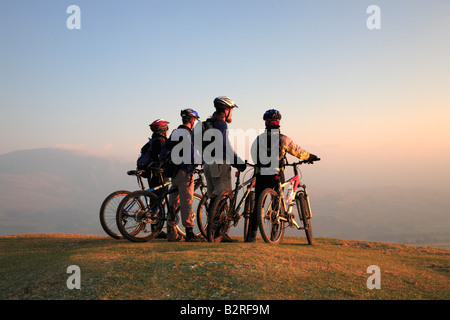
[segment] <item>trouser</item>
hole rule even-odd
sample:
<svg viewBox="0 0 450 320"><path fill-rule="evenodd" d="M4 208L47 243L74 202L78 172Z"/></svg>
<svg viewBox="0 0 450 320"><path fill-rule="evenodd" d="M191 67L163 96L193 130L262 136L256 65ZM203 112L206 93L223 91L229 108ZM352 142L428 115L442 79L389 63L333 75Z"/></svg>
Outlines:
<svg viewBox="0 0 450 320"><path fill-rule="evenodd" d="M194 226L193 216L193 210L192 206L193 202L194 186L194 177L193 173L187 173L180 169L172 180L172 186L178 187L178 192L176 192L169 194L169 204L172 208L179 203L181 215L182 223L185 228Z"/></svg>
<svg viewBox="0 0 450 320"><path fill-rule="evenodd" d="M218 164L214 163L212 164L204 164L203 166L206 179L208 197L213 198L219 195L223 191L227 189L232 190L231 181L231 164Z"/></svg>
<svg viewBox="0 0 450 320"><path fill-rule="evenodd" d="M249 236L255 236L257 231L258 226L257 217L257 208L256 204L258 201L259 197L264 190L264 189L269 188L276 189L278 185L278 181L277 176L282 184L285 180L283 171L281 171L279 175L256 175L255 190L255 204L253 212L251 212L249 222Z"/></svg>

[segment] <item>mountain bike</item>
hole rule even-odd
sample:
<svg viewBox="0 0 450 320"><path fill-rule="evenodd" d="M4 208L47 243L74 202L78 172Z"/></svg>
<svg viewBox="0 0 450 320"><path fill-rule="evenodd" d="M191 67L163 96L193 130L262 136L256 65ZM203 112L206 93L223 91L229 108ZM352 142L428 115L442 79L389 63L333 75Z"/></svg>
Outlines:
<svg viewBox="0 0 450 320"><path fill-rule="evenodd" d="M114 192L113 192L105 198L100 208L99 216L101 225L104 231L111 237L115 239L122 239L123 237L118 229L116 222L116 215L118 206L125 196L126 196L132 192L128 190L119 190ZM145 190L146 189L144 185L142 176L143 170L140 171L132 170L126 173L131 176L136 176L138 185L141 190Z"/></svg>
<svg viewBox="0 0 450 320"><path fill-rule="evenodd" d="M250 213L253 211L255 198L254 188L256 179L253 168L253 174L251 178L241 184L240 181L241 172L237 170L236 175L235 187L234 190L225 190L220 193L212 205L208 218L207 231L207 240L210 242L221 242L223 236L227 234L232 224L236 227L240 219L244 217L244 239L246 239L248 234L249 221ZM237 202L237 198L239 191L246 187L247 187L238 204ZM239 213L243 205L244 207L243 213ZM246 163L248 165L254 167L254 165Z"/></svg>
<svg viewBox="0 0 450 320"><path fill-rule="evenodd" d="M117 210L120 203L125 197L132 192L128 190L119 190L112 193L106 197L101 206L99 216L101 225L104 231L111 237L115 239L124 239L117 226ZM194 195L193 204L193 208L199 208L196 210L201 211L207 204L206 187L203 181L203 170L196 170L195 172L199 177L194 181L195 185L195 190L199 189L202 195L196 194ZM142 174L146 171L142 170L131 170L126 173L130 176L135 176L140 190L147 190L151 192L156 190L153 188L146 188L144 184ZM184 232L176 226L177 231L184 236ZM203 211L207 211L204 208Z"/></svg>
<svg viewBox="0 0 450 320"><path fill-rule="evenodd" d="M294 176L282 184L278 179L278 186L275 190L271 188L264 189L256 203L258 224L261 235L266 243L279 244L284 236L285 224L290 227L305 231L307 240L309 245L313 245L313 237L311 225L311 221L312 213L306 186L300 182L300 178L298 166L307 163L314 163L311 161L304 160L290 164L286 163L285 166L292 166L294 171ZM300 226L296 219L296 213L301 222L302 226ZM284 196L284 191L287 186L288 188L287 197Z"/></svg>
<svg viewBox="0 0 450 320"><path fill-rule="evenodd" d="M184 237L185 233L177 226L179 220L178 216L179 206L173 207L169 205L168 195L178 191L177 187L170 187L170 182L164 181L161 168L150 168L151 171L159 177L160 185L154 188L147 190L139 190L132 192L123 198L117 209L116 218L116 223L119 230L123 237L134 242L147 242L152 240L160 234L166 222L175 227L178 233ZM202 170L195 170L199 177L194 180L194 186L203 185L203 181ZM201 203L203 196L198 194L194 194L193 208L195 209L196 203ZM160 191L159 195L155 195L155 191ZM193 214L195 219L195 210Z"/></svg>

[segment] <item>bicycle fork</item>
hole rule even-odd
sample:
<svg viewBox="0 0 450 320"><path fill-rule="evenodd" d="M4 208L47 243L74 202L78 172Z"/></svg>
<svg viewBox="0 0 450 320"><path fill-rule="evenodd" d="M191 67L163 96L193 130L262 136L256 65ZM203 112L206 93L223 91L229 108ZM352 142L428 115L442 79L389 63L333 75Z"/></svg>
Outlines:
<svg viewBox="0 0 450 320"><path fill-rule="evenodd" d="M285 204L287 205L287 212L286 210L287 217L280 216L280 220L283 221L288 222L291 227L295 227L299 230L303 230L306 228L301 226L296 222L295 216L292 212L292 211L294 204L295 199L296 201L296 196L289 199L289 203ZM301 187L305 196L305 199L308 210L307 211L309 214L309 219L312 217L311 208L308 194L307 193L306 185L301 185ZM301 211L299 211L303 209L299 208L298 207L299 212L298 212L300 221L301 220L303 220L303 216ZM299 205L302 206L302 204Z"/></svg>

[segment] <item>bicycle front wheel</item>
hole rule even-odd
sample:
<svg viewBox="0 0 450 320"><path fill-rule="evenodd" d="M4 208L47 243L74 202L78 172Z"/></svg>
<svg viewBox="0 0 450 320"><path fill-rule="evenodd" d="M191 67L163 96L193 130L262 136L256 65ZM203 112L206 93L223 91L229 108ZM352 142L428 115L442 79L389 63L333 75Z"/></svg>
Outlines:
<svg viewBox="0 0 450 320"><path fill-rule="evenodd" d="M245 201L245 206L244 213L243 218L244 216L244 242L249 236L250 218L250 214L252 214L254 209L255 203L255 191L251 190L249 194Z"/></svg>
<svg viewBox="0 0 450 320"><path fill-rule="evenodd" d="M203 237L207 238L208 213L209 207L208 208L209 203L209 199L207 195L202 196L200 195L194 194L193 208L196 215L197 225L200 233Z"/></svg>
<svg viewBox="0 0 450 320"><path fill-rule="evenodd" d="M221 242L223 236L227 234L230 228L231 222L229 218L230 214L230 210L232 210L232 192L229 190L225 190L217 197L212 205L208 218L207 231L207 237L206 237L209 242Z"/></svg>
<svg viewBox="0 0 450 320"><path fill-rule="evenodd" d="M282 206L281 200L277 192L270 188L266 188L260 195L257 204L257 213L258 223L260 230L261 235L265 242L273 244L279 244L284 236L284 221L279 218L282 212L281 206Z"/></svg>
<svg viewBox="0 0 450 320"><path fill-rule="evenodd" d="M147 191L140 190L131 193L128 195L120 202L117 213L116 218L118 228L122 235L127 239L134 242L145 242L150 241L156 237L162 230L165 220L164 207L155 194Z"/></svg>
<svg viewBox="0 0 450 320"><path fill-rule="evenodd" d="M295 201L298 208L299 213L301 213L301 218L306 235L307 240L309 245L312 245L314 241L313 242L313 237L311 224L311 220L310 207L307 199L307 195L304 192L300 191L301 192L297 192Z"/></svg>
<svg viewBox="0 0 450 320"><path fill-rule="evenodd" d="M106 197L101 206L99 216L101 225L104 231L111 237L115 239L124 239L120 232L117 226L116 219L117 208L124 197L132 192L125 190L120 190L110 194L110 195Z"/></svg>

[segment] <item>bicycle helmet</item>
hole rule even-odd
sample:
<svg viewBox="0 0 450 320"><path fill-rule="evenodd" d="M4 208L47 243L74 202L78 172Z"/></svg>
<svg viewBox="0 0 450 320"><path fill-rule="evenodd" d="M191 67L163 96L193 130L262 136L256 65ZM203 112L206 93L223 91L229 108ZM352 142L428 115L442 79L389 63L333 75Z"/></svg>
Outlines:
<svg viewBox="0 0 450 320"><path fill-rule="evenodd" d="M194 110L190 108L182 110L181 109L181 114L180 112L181 117L189 117L193 118L198 119L200 118L197 112Z"/></svg>
<svg viewBox="0 0 450 320"><path fill-rule="evenodd" d="M217 111L223 111L226 109L231 109L236 107L237 108L238 107L233 100L228 97L224 96L221 96L214 99L214 107L215 107Z"/></svg>
<svg viewBox="0 0 450 320"><path fill-rule="evenodd" d="M281 120L282 117L280 112L278 110L274 109L270 109L266 111L263 116L263 120L269 120L273 121L277 120Z"/></svg>
<svg viewBox="0 0 450 320"><path fill-rule="evenodd" d="M154 121L149 125L152 132L160 132L168 130L168 126L169 122L163 119L158 119Z"/></svg>

